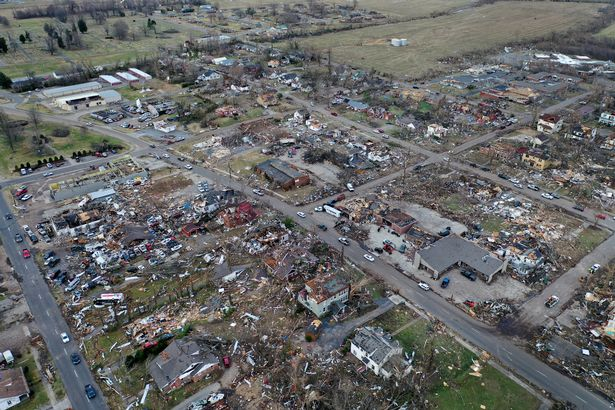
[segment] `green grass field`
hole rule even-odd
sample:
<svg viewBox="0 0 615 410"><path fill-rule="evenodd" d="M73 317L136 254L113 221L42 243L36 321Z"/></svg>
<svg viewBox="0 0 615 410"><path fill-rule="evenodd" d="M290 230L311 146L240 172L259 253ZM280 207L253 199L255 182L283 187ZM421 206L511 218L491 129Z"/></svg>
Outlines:
<svg viewBox="0 0 615 410"><path fill-rule="evenodd" d="M59 49L55 55L50 55L45 49L45 40L46 34L43 29L45 22L54 25L60 24L63 28L71 25L63 25L56 20L45 18L14 20L10 10L0 10L0 14L8 17L12 23L9 28L0 27L0 36L17 38L26 30L31 33L32 42L23 44L19 43L19 49L0 56L0 70L12 77L23 76L26 72L31 70L38 74L48 73L63 68L70 68L71 63L88 63L95 66L132 61L136 58L154 54L161 48L178 46L192 34L198 38L203 34L162 20L157 21L157 35L151 30L146 37L142 28L147 18L136 16L110 18L104 25L98 25L93 21L87 18L88 32L80 36L85 45L84 49L76 50ZM121 19L125 20L130 29L129 39L121 41L116 39L105 39L105 25L109 27L110 34L113 34L113 23ZM164 33L169 30L177 30L177 33ZM135 35L135 41L131 40L133 31Z"/></svg>
<svg viewBox="0 0 615 410"><path fill-rule="evenodd" d="M465 348L449 335L433 331L429 322L420 319L395 336L407 352L416 351L416 359L420 362L427 358L434 352L433 367L434 376L429 393L430 408L451 409L479 409L482 404L488 409L502 409L521 410L538 409L540 404L538 399L521 386L493 367L481 361L481 377L470 375L473 371L470 367L477 358L474 353Z"/></svg>
<svg viewBox="0 0 615 410"><path fill-rule="evenodd" d="M389 73L400 77L419 78L431 73L452 71L457 65L442 63L448 57L456 57L479 51L485 51L500 47L512 42L532 40L553 32L563 32L589 21L598 14L599 4L549 2L502 2L491 5L468 9L451 15L416 21L390 24L316 36L302 40L301 44L323 50L331 48L334 62L346 62L353 66ZM393 47L389 45L390 38L407 38L409 43L408 47Z"/></svg>
<svg viewBox="0 0 615 410"><path fill-rule="evenodd" d="M29 399L14 407L15 410L35 410L43 407L49 404L49 399L46 392L42 379L32 355L28 352L17 364L17 365L28 369L25 375L31 390L31 395Z"/></svg>
<svg viewBox="0 0 615 410"><path fill-rule="evenodd" d="M31 127L24 128L17 139L14 144L14 152L10 147L7 138L0 138L0 174L7 175L14 175L14 167L29 162L35 165L39 159L62 155L68 159L74 151L89 150L106 140L109 144L116 145L126 146L123 142L115 138L93 134L90 130L84 135L80 129L71 128L69 136L62 138L51 137L51 133L57 126L48 124L44 124L39 127L39 133L48 136L51 141L45 148L42 155L39 155L33 148L31 137L35 132Z"/></svg>

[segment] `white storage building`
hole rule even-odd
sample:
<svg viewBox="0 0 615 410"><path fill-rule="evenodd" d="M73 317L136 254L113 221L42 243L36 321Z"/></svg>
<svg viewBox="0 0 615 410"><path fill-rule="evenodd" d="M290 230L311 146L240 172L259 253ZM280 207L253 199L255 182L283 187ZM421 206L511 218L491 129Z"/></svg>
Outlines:
<svg viewBox="0 0 615 410"><path fill-rule="evenodd" d="M129 68L129 73L143 80L148 81L152 79L152 76L147 73L136 68Z"/></svg>
<svg viewBox="0 0 615 410"><path fill-rule="evenodd" d="M102 88L102 84L92 81L94 82L90 82L61 87L56 87L48 89L43 90L42 93L45 97L50 98L55 98L63 96L97 90Z"/></svg>
<svg viewBox="0 0 615 410"><path fill-rule="evenodd" d="M116 76L120 78L123 82L130 83L138 82L139 78L128 72L118 72L117 71Z"/></svg>
<svg viewBox="0 0 615 410"><path fill-rule="evenodd" d="M101 75L99 76L101 80L113 86L122 84L121 80L120 80L115 77L111 75Z"/></svg>

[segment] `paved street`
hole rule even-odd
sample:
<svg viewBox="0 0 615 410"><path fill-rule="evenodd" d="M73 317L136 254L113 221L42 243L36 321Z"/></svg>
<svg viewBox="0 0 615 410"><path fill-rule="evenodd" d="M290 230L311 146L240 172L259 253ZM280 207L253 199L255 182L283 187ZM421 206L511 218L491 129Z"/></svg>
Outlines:
<svg viewBox="0 0 615 410"><path fill-rule="evenodd" d="M345 256L372 275L381 278L404 297L442 321L464 338L478 347L491 353L505 365L537 386L553 393L555 397L573 402L581 409L596 409L609 408L608 402L556 371L515 345L508 337L473 319L432 292L425 292L417 288L416 283L379 259L372 263L363 258L364 251L354 243L345 249ZM16 266L16 270L24 279L24 294L30 306L33 315L47 343L65 384L69 397L75 409L106 408L101 396L90 402L84 397L83 385L93 383L92 376L84 365L73 367L67 356L76 349L72 342L64 346L59 339L59 333L69 330L43 278L32 260L24 261L12 238L18 227L12 220L8 227L3 226L1 235L9 256ZM310 230L322 222L331 227L334 221L332 217L323 213L316 213L304 219L296 217L297 208L270 196L258 197L250 192L244 192L248 196L265 203L285 214L293 216L297 223ZM573 203L565 198L549 201L540 197L540 193L523 189L523 195L562 209L593 223L596 210L587 210L580 212L572 209ZM98 133L122 139L131 145L134 155L139 155L151 150L148 144L135 137L109 127L96 126L89 128ZM332 117L326 108L316 106L309 109L356 128L371 138L382 140L382 135L375 133L367 126L342 117ZM404 147L425 157L424 165L444 161L447 153L435 153L406 141L394 140ZM193 173L219 181L238 190L246 188L243 184L211 170L194 165ZM516 191L512 185L493 174L475 169L458 162L450 161L449 165L453 168L474 173ZM40 114L43 121L75 126L83 125L79 120L65 115ZM58 175L76 172L109 160L102 159L62 167L57 170ZM453 153L460 152L497 137L495 132L480 136L459 147ZM559 280L550 286L574 287L575 275L580 275L586 261L582 261L577 271L564 274L562 284L557 286ZM359 188L355 194L377 187L402 174L398 172ZM335 247L341 246L334 231L320 232L322 240ZM4 109L9 115L25 117L27 112L5 105ZM29 182L38 179L41 175L31 175L2 183ZM611 218L597 223L608 229L615 230L615 223ZM579 96L560 103L550 109L560 109L583 97ZM2 198L0 204L0 214L8 213L8 206ZM290 95L296 101L308 107L309 102ZM612 248L611 238L605 248L606 256ZM173 158L170 162L178 166L184 165ZM541 296L536 298L536 303L540 302Z"/></svg>
<svg viewBox="0 0 615 410"><path fill-rule="evenodd" d="M378 258L372 263L363 258L364 251L354 242L344 250L344 256L373 276L383 280L405 298L440 320L466 340L478 347L489 352L506 366L535 385L552 393L555 397L575 403L579 409L610 409L609 403L601 397L589 391L579 384L553 369L513 343L509 337L500 333L495 329L473 319L434 293L420 290L415 282ZM297 208L271 196L260 197L249 191L244 190L245 186L239 182L231 179L226 175L220 175L211 170L195 165L192 171L198 175L212 180L216 180L239 191L243 190L248 197L265 203L284 214L291 216L298 224L311 231L316 231L315 226L322 223L331 227L335 221L333 217L324 213L315 213L302 218L296 216ZM324 232L320 231L320 236L323 241L336 248L342 246L337 240L337 235L333 229ZM172 158L169 162L179 167L184 164ZM409 271L412 267L406 267Z"/></svg>
<svg viewBox="0 0 615 410"><path fill-rule="evenodd" d="M19 276L23 291L31 312L51 354L73 408L78 409L107 409L105 401L89 370L85 361L75 367L70 360L70 353L79 352L79 348L73 337L69 343L65 344L61 341L60 334L64 332L71 334L69 329L52 295L44 278L34 261L34 257L25 260L21 254L22 247L28 247L27 239L19 246L14 241L15 234L19 232L23 235L23 231L15 219L5 220L3 216L12 211L2 196L0 196L0 214L3 218L0 224L0 237L6 252ZM91 401L86 398L84 387L87 383L94 385L98 393L97 397Z"/></svg>

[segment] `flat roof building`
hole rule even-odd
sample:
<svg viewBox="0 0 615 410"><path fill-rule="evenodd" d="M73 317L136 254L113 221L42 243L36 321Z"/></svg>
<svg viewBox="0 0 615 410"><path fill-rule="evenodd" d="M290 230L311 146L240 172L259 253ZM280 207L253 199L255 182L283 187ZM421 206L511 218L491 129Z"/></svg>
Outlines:
<svg viewBox="0 0 615 410"><path fill-rule="evenodd" d="M111 85L118 85L122 84L121 80L120 80L115 77L111 75L100 75L99 78L103 81Z"/></svg>
<svg viewBox="0 0 615 410"><path fill-rule="evenodd" d="M307 185L310 183L310 179L309 175L300 172L289 164L278 159L270 159L258 164L255 168L256 172L262 174L282 188L286 190L296 187Z"/></svg>
<svg viewBox="0 0 615 410"><path fill-rule="evenodd" d="M88 108L105 105L113 102L117 102L121 100L121 95L113 90L105 90L98 92L87 92L64 96L55 98L54 103L57 107L67 111L79 111L77 110Z"/></svg>
<svg viewBox="0 0 615 410"><path fill-rule="evenodd" d="M136 68L129 68L128 72L137 77L143 80L148 81L152 79L152 76L145 72Z"/></svg>
<svg viewBox="0 0 615 410"><path fill-rule="evenodd" d="M376 217L378 224L387 226L400 235L404 234L409 231L412 226L416 223L416 219L409 215L399 209L394 209L381 212L381 213L376 215Z"/></svg>
<svg viewBox="0 0 615 410"><path fill-rule="evenodd" d="M140 81L139 80L139 78L128 72L117 72L116 75L119 78L124 82L131 83Z"/></svg>
<svg viewBox="0 0 615 410"><path fill-rule="evenodd" d="M101 84L97 82L89 82L62 87L56 87L48 89L43 90L42 93L45 97L50 98L55 98L59 97L78 93L82 93L90 91L98 90L102 88Z"/></svg>
<svg viewBox="0 0 615 410"><path fill-rule="evenodd" d="M423 269L431 273L434 279L438 279L440 275L455 267L467 267L477 272L487 283L491 282L496 273L505 271L507 264L507 260L502 260L493 255L476 244L472 242L455 235L451 235L441 239L425 248L416 252L413 265L419 269Z"/></svg>

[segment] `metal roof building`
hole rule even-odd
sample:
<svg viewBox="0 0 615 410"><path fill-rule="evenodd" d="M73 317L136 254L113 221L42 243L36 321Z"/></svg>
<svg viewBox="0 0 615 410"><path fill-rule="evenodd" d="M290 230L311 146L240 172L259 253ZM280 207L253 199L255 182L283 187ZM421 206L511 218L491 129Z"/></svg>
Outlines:
<svg viewBox="0 0 615 410"><path fill-rule="evenodd" d="M55 98L63 96L68 95L79 93L84 93L84 92L97 90L102 88L101 84L97 82L89 82L62 87L57 87L43 90L42 93L45 97L50 98Z"/></svg>
<svg viewBox="0 0 615 410"><path fill-rule="evenodd" d="M99 78L107 83L111 85L118 85L122 83L121 80L120 80L115 77L111 75L100 75Z"/></svg>

